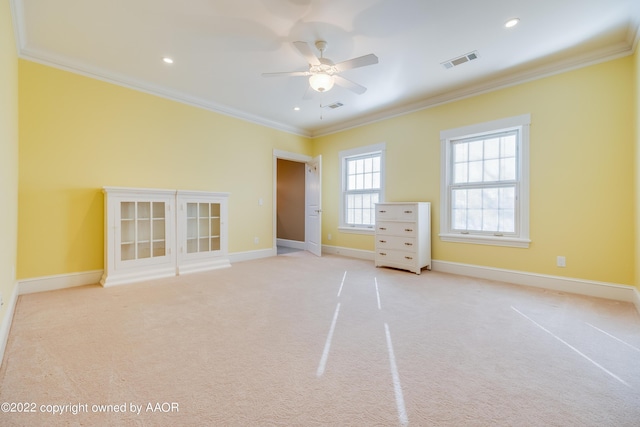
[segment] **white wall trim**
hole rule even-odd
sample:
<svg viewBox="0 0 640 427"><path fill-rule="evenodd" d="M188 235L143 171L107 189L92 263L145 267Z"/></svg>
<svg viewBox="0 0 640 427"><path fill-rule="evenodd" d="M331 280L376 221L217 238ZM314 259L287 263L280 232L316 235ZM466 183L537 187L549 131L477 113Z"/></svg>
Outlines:
<svg viewBox="0 0 640 427"><path fill-rule="evenodd" d="M7 304L8 304L0 329L0 366L4 358L6 348L11 328L16 305L17 305L18 296L19 294L18 286L17 283Z"/></svg>
<svg viewBox="0 0 640 427"><path fill-rule="evenodd" d="M92 271L64 274L25 279L19 280L18 285L19 295L63 289L74 287L94 284L99 285L104 270L94 270Z"/></svg>
<svg viewBox="0 0 640 427"><path fill-rule="evenodd" d="M373 261L375 255L374 251L362 250L336 246L322 245L322 253L336 255Z"/></svg>
<svg viewBox="0 0 640 427"><path fill-rule="evenodd" d="M230 253L229 258L232 263L252 260L270 257L277 256L277 247L272 248L264 249L242 252Z"/></svg>
<svg viewBox="0 0 640 427"><path fill-rule="evenodd" d="M433 260L432 269L435 271L498 281L559 291L635 303L637 308L640 303L636 287L581 279L547 275L488 267Z"/></svg>
<svg viewBox="0 0 640 427"><path fill-rule="evenodd" d="M637 310L639 315L640 315L640 289L638 289L636 288L634 292L634 299L633 301Z"/></svg>

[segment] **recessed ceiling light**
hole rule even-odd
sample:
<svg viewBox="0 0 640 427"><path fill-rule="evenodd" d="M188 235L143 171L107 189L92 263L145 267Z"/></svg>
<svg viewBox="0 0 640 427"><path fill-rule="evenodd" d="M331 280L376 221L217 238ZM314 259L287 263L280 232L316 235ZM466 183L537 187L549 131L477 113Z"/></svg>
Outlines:
<svg viewBox="0 0 640 427"><path fill-rule="evenodd" d="M297 106L292 109L295 111L300 111L300 107L297 107Z"/></svg>
<svg viewBox="0 0 640 427"><path fill-rule="evenodd" d="M167 64L173 64L174 60L168 57L163 57L163 62Z"/></svg>
<svg viewBox="0 0 640 427"><path fill-rule="evenodd" d="M520 21L520 19L518 18L512 18L505 22L505 24L504 24L506 28L511 28L517 25Z"/></svg>

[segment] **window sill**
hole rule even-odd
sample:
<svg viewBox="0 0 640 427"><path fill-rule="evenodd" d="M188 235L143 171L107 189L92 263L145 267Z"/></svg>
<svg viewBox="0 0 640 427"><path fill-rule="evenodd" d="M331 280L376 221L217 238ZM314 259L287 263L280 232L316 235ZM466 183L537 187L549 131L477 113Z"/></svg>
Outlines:
<svg viewBox="0 0 640 427"><path fill-rule="evenodd" d="M512 237L504 237L494 236L453 234L439 234L441 241L460 243L467 243L484 245L503 246L522 248L528 248L532 240Z"/></svg>
<svg viewBox="0 0 640 427"><path fill-rule="evenodd" d="M355 234L374 235L375 233L375 228L355 227L342 226L338 227L339 232Z"/></svg>

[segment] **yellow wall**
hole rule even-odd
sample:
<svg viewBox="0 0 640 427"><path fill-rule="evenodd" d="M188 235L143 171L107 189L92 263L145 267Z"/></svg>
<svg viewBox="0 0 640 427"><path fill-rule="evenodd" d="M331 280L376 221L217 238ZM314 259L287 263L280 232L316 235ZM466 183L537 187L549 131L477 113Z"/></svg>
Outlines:
<svg viewBox="0 0 640 427"><path fill-rule="evenodd" d="M19 60L20 120L18 278L26 278L103 269L103 186L116 186L204 190L230 192L229 209L229 252L241 252L271 248L273 236L273 188L272 161L274 149L310 155L311 145L308 139L165 99L24 60ZM259 244L254 244L254 237L259 237ZM260 207L258 199L265 201Z"/></svg>
<svg viewBox="0 0 640 427"><path fill-rule="evenodd" d="M17 209L18 193L18 61L12 23L9 0L1 0L0 5L0 207L0 292L5 303L0 309L0 319L4 319L9 302L16 286L14 271L17 260L17 233L18 213Z"/></svg>
<svg viewBox="0 0 640 427"><path fill-rule="evenodd" d="M635 189L634 113L633 72L633 57L626 57L439 106L315 139L314 152L323 154L323 244L373 251L373 237L338 232L338 204L339 198L338 151L386 141L386 201L432 201L432 242L433 258L438 260L623 284L635 284ZM530 225L532 245L525 249L442 242L438 238L440 214L440 131L526 113L531 113L530 165L531 169ZM558 254L566 257L567 268L555 267ZM333 240L327 241L327 233L332 233Z"/></svg>

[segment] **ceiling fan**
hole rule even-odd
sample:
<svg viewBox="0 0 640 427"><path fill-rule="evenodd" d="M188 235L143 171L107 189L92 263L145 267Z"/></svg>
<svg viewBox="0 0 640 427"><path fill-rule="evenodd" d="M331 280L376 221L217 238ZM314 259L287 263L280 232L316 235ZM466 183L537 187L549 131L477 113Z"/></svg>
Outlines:
<svg viewBox="0 0 640 427"><path fill-rule="evenodd" d="M327 42L322 40L315 41L315 47L320 51L320 57L317 57L307 43L302 41L297 41L293 43L297 49L307 61L309 65L308 71L279 72L273 73L263 73L262 77L294 76L292 77L309 77L309 83L311 88L318 92L325 92L330 90L334 85L334 83L346 88L358 94L363 94L367 88L343 77L338 74L343 71L355 68L376 64L378 63L378 58L375 54L370 54L344 61L335 64L329 59L323 56L327 46Z"/></svg>

